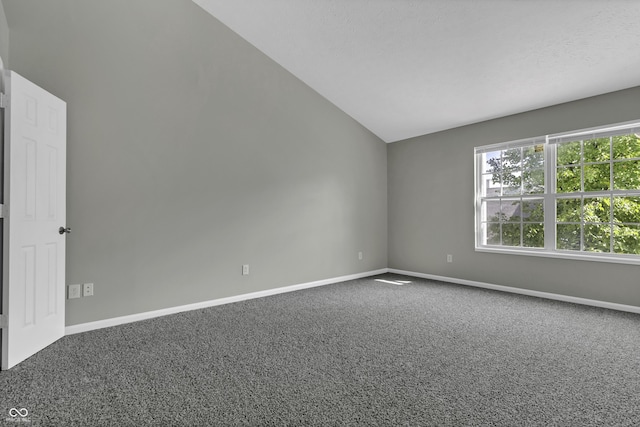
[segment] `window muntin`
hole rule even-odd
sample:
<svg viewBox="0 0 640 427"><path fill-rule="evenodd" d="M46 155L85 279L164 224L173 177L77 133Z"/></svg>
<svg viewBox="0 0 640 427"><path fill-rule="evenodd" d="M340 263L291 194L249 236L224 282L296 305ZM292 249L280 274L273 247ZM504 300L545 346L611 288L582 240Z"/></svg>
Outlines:
<svg viewBox="0 0 640 427"><path fill-rule="evenodd" d="M527 140L476 148L477 171L477 249L492 248L516 252L540 251L550 256L569 254L615 258L640 263L640 164L640 123L561 135Z"/></svg>

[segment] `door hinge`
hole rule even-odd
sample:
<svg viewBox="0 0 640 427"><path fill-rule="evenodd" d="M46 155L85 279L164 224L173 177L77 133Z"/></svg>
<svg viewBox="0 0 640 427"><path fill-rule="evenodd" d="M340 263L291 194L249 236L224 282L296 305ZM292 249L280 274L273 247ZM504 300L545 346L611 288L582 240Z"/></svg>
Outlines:
<svg viewBox="0 0 640 427"><path fill-rule="evenodd" d="M0 108L6 108L8 104L8 98L6 94L4 93L0 93Z"/></svg>
<svg viewBox="0 0 640 427"><path fill-rule="evenodd" d="M8 324L8 316L3 314L0 314L0 328L7 328Z"/></svg>
<svg viewBox="0 0 640 427"><path fill-rule="evenodd" d="M5 218L5 206L4 204L0 204L0 219L3 218Z"/></svg>

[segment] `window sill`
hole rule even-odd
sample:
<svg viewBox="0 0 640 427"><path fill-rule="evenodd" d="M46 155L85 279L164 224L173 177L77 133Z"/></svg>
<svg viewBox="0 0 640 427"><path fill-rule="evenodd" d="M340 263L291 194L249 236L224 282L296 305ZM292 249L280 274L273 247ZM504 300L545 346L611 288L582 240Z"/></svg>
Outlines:
<svg viewBox="0 0 640 427"><path fill-rule="evenodd" d="M514 255L521 255L574 260L602 262L635 265L640 265L640 256L630 255L631 256L600 254L591 254L564 252L553 252L545 250L527 249L516 249L500 247L494 247L480 246L475 248L476 252L494 253Z"/></svg>

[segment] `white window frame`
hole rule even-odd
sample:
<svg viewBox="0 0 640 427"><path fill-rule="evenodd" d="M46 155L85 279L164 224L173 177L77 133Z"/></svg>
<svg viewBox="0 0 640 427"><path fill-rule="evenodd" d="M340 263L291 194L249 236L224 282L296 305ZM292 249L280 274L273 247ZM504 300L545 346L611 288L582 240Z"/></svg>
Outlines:
<svg viewBox="0 0 640 427"><path fill-rule="evenodd" d="M607 126L603 126L556 134L476 147L474 151L474 170L475 190L474 199L475 213L474 217L475 227L475 251L480 252L512 254L556 258L640 265L640 255L561 250L556 250L556 200L561 198L596 197L600 195L609 196L621 195L640 196L640 189L632 190L614 190L612 184L608 191L584 193L584 176L581 177L581 191L574 193L556 193L556 149L555 142L561 141L565 138L575 138L588 139L589 134L615 133L619 131L619 134L640 132L640 121L636 120ZM544 194L523 195L525 198L544 198L544 248L517 247L486 245L482 243L484 237L482 226L482 183L480 178L483 170L482 152L502 150L520 146L536 145L540 143L544 144ZM612 206L610 215L614 215ZM614 179L612 171L610 180ZM514 198L523 196L515 194ZM581 165L584 160L581 155ZM609 164L613 164L612 157Z"/></svg>

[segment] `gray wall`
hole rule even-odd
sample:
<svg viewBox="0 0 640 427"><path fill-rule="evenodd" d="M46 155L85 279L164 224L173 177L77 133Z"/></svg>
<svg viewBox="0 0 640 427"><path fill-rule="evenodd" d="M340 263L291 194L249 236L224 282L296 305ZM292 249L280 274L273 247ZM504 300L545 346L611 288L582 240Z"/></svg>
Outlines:
<svg viewBox="0 0 640 427"><path fill-rule="evenodd" d="M630 265L474 252L474 147L483 145L624 121L640 119L640 86L631 89L476 124L394 143L388 146L389 267L399 269L600 300L640 306L639 267ZM446 264L446 254L453 254L453 264Z"/></svg>
<svg viewBox="0 0 640 427"><path fill-rule="evenodd" d="M632 89L386 145L358 124L188 0L110 0L3 0L10 29L10 38L0 9L0 55L6 62L10 53L11 68L68 101L68 225L74 229L68 240L67 283L95 282L95 296L67 302L67 325L74 324L388 267L636 305L640 305L635 266L481 253L473 250L473 146L639 118L640 88ZM251 276L240 276L243 263L251 264ZM446 264L446 253L454 254L454 264ZM389 230L389 259L387 264L387 219ZM360 249L365 255L363 262L356 259Z"/></svg>
<svg viewBox="0 0 640 427"><path fill-rule="evenodd" d="M386 144L188 0L3 0L11 32L11 68L68 102L68 218L67 283L95 282L95 297L67 301L67 326L80 323L383 268L387 265ZM251 265L251 275L241 276L241 264ZM358 261L357 252L364 251L364 260Z"/></svg>

